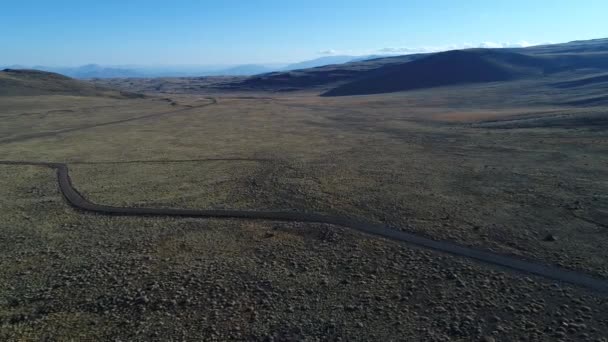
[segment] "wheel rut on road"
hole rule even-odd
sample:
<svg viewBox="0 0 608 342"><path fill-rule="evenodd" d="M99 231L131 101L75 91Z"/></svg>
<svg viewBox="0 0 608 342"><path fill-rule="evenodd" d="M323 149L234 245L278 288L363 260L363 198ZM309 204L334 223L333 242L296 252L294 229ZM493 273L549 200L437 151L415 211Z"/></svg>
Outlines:
<svg viewBox="0 0 608 342"><path fill-rule="evenodd" d="M503 268L536 275L553 280L580 286L600 292L608 292L608 280L602 279L586 274L519 258L463 246L450 242L433 240L428 238L390 228L380 224L345 217L312 213L275 211L221 210L211 210L156 208L118 207L94 203L88 200L77 191L71 181L67 164L62 163L27 161L0 161L0 165L16 165L48 167L56 170L59 188L64 198L72 207L85 211L106 215L141 216L168 216L181 217L255 219L294 222L320 223L341 226L372 235L420 247L471 259ZM229 158L205 160L232 160ZM168 161L148 161L152 162L170 162ZM238 157L233 160L243 160ZM196 160L187 160L183 162Z"/></svg>

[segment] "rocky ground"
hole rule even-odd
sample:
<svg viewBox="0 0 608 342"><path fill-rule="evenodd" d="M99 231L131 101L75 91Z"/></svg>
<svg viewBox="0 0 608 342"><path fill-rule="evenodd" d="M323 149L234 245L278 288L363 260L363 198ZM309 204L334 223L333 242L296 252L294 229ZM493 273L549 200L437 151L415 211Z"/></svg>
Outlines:
<svg viewBox="0 0 608 342"><path fill-rule="evenodd" d="M605 341L608 334L607 296L525 275L507 272L470 261L366 236L337 227L285 223L248 221L105 217L76 212L66 206L57 190L53 172L42 168L1 166L2 174L14 177L0 177L0 207L3 217L0 227L0 320L0 340L248 340L271 341L300 340L352 340L505 341L522 340Z"/></svg>
<svg viewBox="0 0 608 342"><path fill-rule="evenodd" d="M500 86L460 87L364 97L326 98L300 94L239 97L231 95L170 95L133 100L77 99L70 97L8 98L9 110L2 113L10 127L0 134L8 137L0 147L0 159L68 162L76 188L93 201L106 204L161 207L290 210L324 213L370 220L420 235L535 260L608 278L607 224L608 192L608 142L605 127L587 116L606 115L605 107L574 107L552 104L566 99L549 89L528 93L536 87L519 83ZM207 158L272 159L270 163L132 163L138 160L198 160ZM512 128L512 122L544 120L540 127ZM97 162L91 166L73 162ZM152 117L130 120L150 113Z"/></svg>
<svg viewBox="0 0 608 342"><path fill-rule="evenodd" d="M604 125L589 124L586 115L605 115L604 107L586 108L527 106L538 98L484 88L477 94L456 89L337 100L298 95L276 98L220 96L212 107L207 96L172 95L166 98L123 100L52 96L3 99L4 138L40 132L44 134L0 145L0 159L68 162L75 187L94 202L123 206L310 211L365 219L426 236L528 258L601 276L608 276L606 243L608 142ZM67 206L60 195L51 169L22 166L0 166L0 340L413 340L446 341L580 340L599 341L608 336L606 295L501 270L466 260L362 235L339 227L254 221L108 217L77 212ZM578 124L521 128L497 127L499 118L545 120L580 119ZM172 114L122 122L124 118L167 112ZM205 158L246 158L242 161L199 162ZM140 163L152 160L194 160L186 163Z"/></svg>

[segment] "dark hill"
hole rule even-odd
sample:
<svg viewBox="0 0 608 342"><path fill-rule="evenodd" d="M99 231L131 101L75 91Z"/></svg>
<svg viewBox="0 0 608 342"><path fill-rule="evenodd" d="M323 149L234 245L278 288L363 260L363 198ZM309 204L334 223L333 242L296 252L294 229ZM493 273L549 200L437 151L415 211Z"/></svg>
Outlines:
<svg viewBox="0 0 608 342"><path fill-rule="evenodd" d="M584 77L578 79L555 83L554 86L558 88L572 88L588 86L593 86L601 84L606 86L608 89L608 74L599 74L601 75L596 75Z"/></svg>
<svg viewBox="0 0 608 342"><path fill-rule="evenodd" d="M128 97L140 97L141 95L113 90L96 86L87 82L76 80L56 73L34 70L25 70L5 69L0 72L0 96L19 96L42 95L67 95L90 96L103 96L123 98Z"/></svg>
<svg viewBox="0 0 608 342"><path fill-rule="evenodd" d="M578 99L577 99L560 103L564 105L577 106L604 106L608 105L608 95L600 95L598 96L593 96L585 97Z"/></svg>
<svg viewBox="0 0 608 342"><path fill-rule="evenodd" d="M283 72L275 72L254 76L242 81L235 82L227 85L226 88L257 90L284 91L304 89L334 85L352 80L384 66L408 62L422 57L424 55L406 55L408 56L389 57L373 59L362 61L357 61L341 64L328 65L319 67Z"/></svg>
<svg viewBox="0 0 608 342"><path fill-rule="evenodd" d="M596 39L558 44L535 46L525 48L481 49L442 52L435 54L423 54L376 58L285 72L274 72L255 76L223 84L214 88L242 90L284 91L309 89L316 91L326 91L336 87L341 90L327 91L327 95L336 94L340 91L358 88L357 92L362 92L364 83L369 81L377 82L374 86L374 92L394 91L463 83L497 81L523 77L534 77L561 72L579 71L583 74L603 73L608 71L608 39ZM411 65L404 66L410 62L421 67L426 70L415 71ZM406 70L419 79L411 79L411 75L405 75ZM357 88L349 83L359 84ZM427 57L432 59L420 62Z"/></svg>
<svg viewBox="0 0 608 342"><path fill-rule="evenodd" d="M565 43L533 46L524 48L514 48L504 49L514 52L518 52L530 54L574 54L587 53L608 52L608 38L603 38L601 39L597 39L573 41Z"/></svg>
<svg viewBox="0 0 608 342"><path fill-rule="evenodd" d="M474 50L458 50L439 53L414 61L381 67L369 75L337 87L322 95L327 96L337 96L371 94L393 92L458 84L488 82L505 81L527 76L542 75L553 67L551 60L517 53L495 50L476 49Z"/></svg>

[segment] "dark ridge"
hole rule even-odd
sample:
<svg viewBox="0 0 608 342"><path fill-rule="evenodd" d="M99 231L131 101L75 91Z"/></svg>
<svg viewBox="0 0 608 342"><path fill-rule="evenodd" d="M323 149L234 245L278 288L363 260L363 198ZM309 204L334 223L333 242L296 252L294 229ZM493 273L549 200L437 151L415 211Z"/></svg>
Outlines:
<svg viewBox="0 0 608 342"><path fill-rule="evenodd" d="M508 48L509 51L526 53L531 54L551 54L574 53L604 52L608 52L608 39L604 38L599 39L581 40L564 43L532 46L524 48Z"/></svg>
<svg viewBox="0 0 608 342"><path fill-rule="evenodd" d="M336 96L359 95L385 93L460 84L505 81L527 76L542 75L550 70L553 63L549 60L517 53L493 50L474 49L476 50L457 50L438 53L425 58L405 63L383 67L377 70L371 75L337 87L323 94L323 96Z"/></svg>
<svg viewBox="0 0 608 342"><path fill-rule="evenodd" d="M37 70L31 69L13 69L8 68L1 71L8 74L10 74L21 77L45 78L54 78L58 79L69 80L70 78L66 76L56 73Z"/></svg>
<svg viewBox="0 0 608 342"><path fill-rule="evenodd" d="M223 90L285 92L303 90L312 90L316 92L324 92L336 87L355 81L366 79L378 74L386 67L400 65L442 53L427 53L396 56L371 56L350 62L300 69L272 72L246 77L199 77L147 78L95 80L96 84L120 87L124 90L136 89L142 92L168 92L199 93L208 89L212 91ZM602 72L608 69L608 38L558 44L534 46L523 48L486 49L473 49L465 51L481 54L481 58L488 58L503 66L507 74L523 73L522 78L528 72L533 71L528 77L533 77L548 73L552 74L564 71ZM517 70L509 70L513 66Z"/></svg>
<svg viewBox="0 0 608 342"><path fill-rule="evenodd" d="M415 85L416 80L410 81L406 78L405 90L424 87L476 82L503 81L519 77L534 77L566 71L587 69L591 71L608 70L608 39L585 40L559 44L534 46L522 48L488 49L476 49L442 52L434 54L420 54L386 57L380 57L312 68L262 74L222 84L214 87L229 90L289 91L309 89L320 91L328 91L327 95L333 94L329 89L353 82L366 82L383 73L390 72L375 88L387 87L390 91L401 91L399 84L402 80L396 78L405 76L399 74L399 68L405 64L440 55L453 56L456 60L444 62L456 63L451 68L446 65L441 74L434 75L432 70L427 70L430 75L428 85L420 81L420 86ZM458 69L466 70L466 65L459 65L458 56L463 53L477 54L480 60L471 62L484 69L479 70L490 72L482 77L471 70L471 75L457 75ZM385 92L379 88L372 93Z"/></svg>
<svg viewBox="0 0 608 342"><path fill-rule="evenodd" d="M603 52L585 53L569 53L551 54L543 55L542 57L549 61L554 72L577 70L594 70L595 72L606 71L608 68L608 52L602 51Z"/></svg>
<svg viewBox="0 0 608 342"><path fill-rule="evenodd" d="M601 75L596 75L579 79L561 82L555 83L552 85L558 88L572 88L590 85L595 85L593 84L608 82L608 74L603 74Z"/></svg>
<svg viewBox="0 0 608 342"><path fill-rule="evenodd" d="M65 95L88 96L99 96L121 98L138 98L143 97L143 95L127 92L122 92L104 87L96 86L88 82L78 80L56 73L37 70L25 69L5 69L0 72L0 96L25 96L48 95Z"/></svg>
<svg viewBox="0 0 608 342"><path fill-rule="evenodd" d="M304 89L337 84L364 76L383 66L407 62L420 58L425 55L408 55L404 56L377 58L340 64L328 65L319 67L281 72L274 72L253 76L241 81L230 83L225 86L226 88L237 89L248 89L278 91L287 91Z"/></svg>
<svg viewBox="0 0 608 342"><path fill-rule="evenodd" d="M600 95L602 96L598 96L588 97L580 99L572 100L560 103L563 105L578 106L591 106L608 105L608 95Z"/></svg>

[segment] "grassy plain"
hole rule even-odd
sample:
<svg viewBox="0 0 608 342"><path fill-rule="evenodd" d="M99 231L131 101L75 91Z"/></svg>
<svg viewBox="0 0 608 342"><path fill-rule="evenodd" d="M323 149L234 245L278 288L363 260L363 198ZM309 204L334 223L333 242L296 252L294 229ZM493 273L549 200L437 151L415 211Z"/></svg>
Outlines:
<svg viewBox="0 0 608 342"><path fill-rule="evenodd" d="M0 159L68 162L74 185L90 199L103 204L195 208L276 209L331 213L383 222L394 228L554 264L607 277L608 139L606 108L556 105L580 94L526 93L526 83L447 88L367 97L322 98L305 94L251 96L215 95L218 104L200 108L187 107L210 102L201 95L174 95L170 101L152 98L122 100L52 96L2 99L1 115L11 124L0 131L0 140L40 131L48 135L0 144ZM4 284L0 311L7 337L82 336L142 338L164 338L180 335L213 338L297 338L387 339L400 337L416 339L547 338L589 338L606 336L605 304L602 297L535 278L498 271L463 260L366 237L335 227L238 221L111 218L74 212L61 201L50 170L2 165L1 236ZM166 115L96 127L94 125L145 113L170 113ZM240 158L235 161L201 161L210 158ZM138 163L148 161L188 160L181 162ZM56 135L52 131L84 127ZM168 322L158 326L167 311Z"/></svg>

